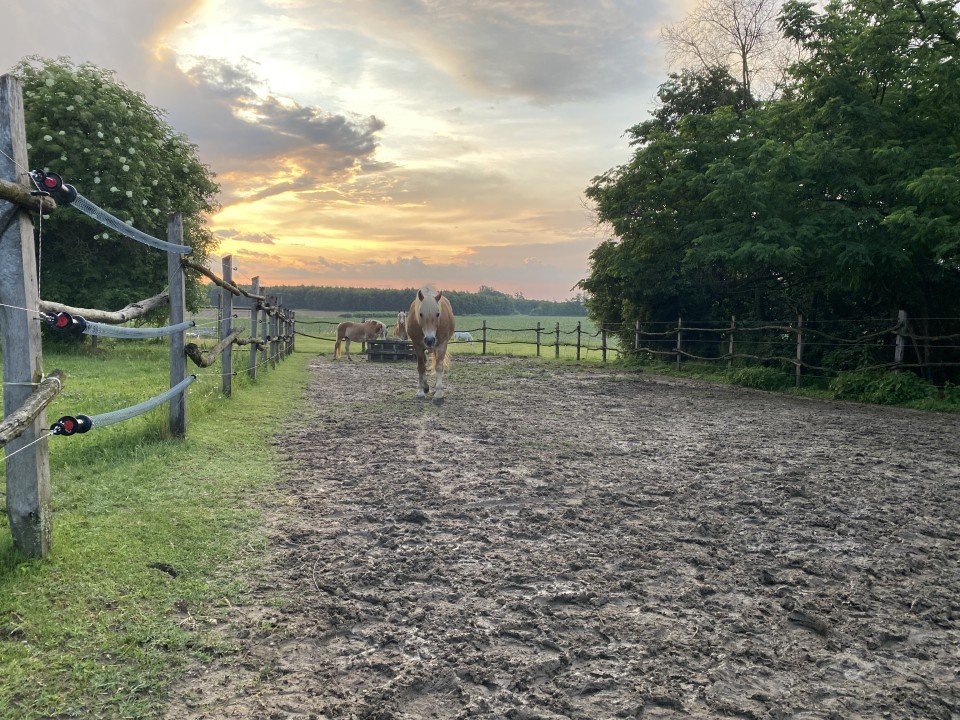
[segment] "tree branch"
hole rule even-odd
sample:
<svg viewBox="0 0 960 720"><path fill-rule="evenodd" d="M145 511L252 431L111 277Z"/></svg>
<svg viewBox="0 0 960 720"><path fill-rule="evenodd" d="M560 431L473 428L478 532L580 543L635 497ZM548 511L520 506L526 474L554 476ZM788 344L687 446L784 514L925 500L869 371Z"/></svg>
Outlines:
<svg viewBox="0 0 960 720"><path fill-rule="evenodd" d="M169 302L169 293L164 292L151 298L130 304L118 311L113 312L94 309L77 308L53 302L41 300L39 302L39 308L42 312L51 313L65 312L71 315L78 315L89 321L111 324L121 324L143 316L157 307Z"/></svg>

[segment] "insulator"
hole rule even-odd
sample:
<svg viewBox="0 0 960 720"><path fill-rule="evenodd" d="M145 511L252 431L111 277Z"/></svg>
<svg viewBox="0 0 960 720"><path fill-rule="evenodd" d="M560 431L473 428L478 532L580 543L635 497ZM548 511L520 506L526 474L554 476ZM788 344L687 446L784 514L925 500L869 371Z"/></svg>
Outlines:
<svg viewBox="0 0 960 720"><path fill-rule="evenodd" d="M78 197L78 192L74 186L70 184L63 184L60 190L60 200L66 204L71 204Z"/></svg>
<svg viewBox="0 0 960 720"><path fill-rule="evenodd" d="M42 170L34 170L30 172L31 179L45 191L53 191L60 190L64 184L62 178L59 174L52 172L46 172Z"/></svg>
<svg viewBox="0 0 960 720"><path fill-rule="evenodd" d="M75 317L65 312L59 312L54 316L53 325L56 329L74 334L82 334L87 326L85 319L80 316Z"/></svg>

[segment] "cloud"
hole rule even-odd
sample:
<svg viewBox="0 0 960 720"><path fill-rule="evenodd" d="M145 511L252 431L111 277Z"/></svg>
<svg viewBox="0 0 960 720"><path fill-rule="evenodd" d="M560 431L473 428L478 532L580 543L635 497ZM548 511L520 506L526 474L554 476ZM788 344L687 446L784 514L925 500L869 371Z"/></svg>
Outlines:
<svg viewBox="0 0 960 720"><path fill-rule="evenodd" d="M377 117L331 112L264 92L264 85L250 66L207 57L175 57L168 60L178 63L191 87L197 111L192 122L204 117L208 118L206 125L193 133L192 137L199 135L205 157L212 158L227 182L224 204L238 201L251 202L282 193L310 190L334 179L346 180L361 172L373 162L379 144L378 135L385 123Z"/></svg>
<svg viewBox="0 0 960 720"><path fill-rule="evenodd" d="M229 239L235 242L258 244L266 244L271 245L275 244L275 238L268 234L256 232L248 232L230 228L231 229L219 229L215 231L214 235L221 239Z"/></svg>
<svg viewBox="0 0 960 720"><path fill-rule="evenodd" d="M355 0L317 4L306 0L290 0L278 4L302 25L316 29L335 28L369 36L396 48L395 67L411 70L410 56L420 58L451 81L473 92L499 97L514 96L545 104L594 97L616 87L631 83L639 68L652 62L638 38L654 34L661 18L673 18L675 4L653 0L642 5L628 0L599 0L587 3L577 0L447 0L441 3L434 0Z"/></svg>
<svg viewBox="0 0 960 720"><path fill-rule="evenodd" d="M582 206L582 193L592 177L630 158L623 131L642 119L664 77L661 49L656 45L659 27L682 17L684 0L374 0L98 0L94 3L56 3L55 12L40 13L25 3L11 3L3 18L11 29L0 49L0 64L9 67L26 54L62 55L115 70L119 79L163 110L171 127L187 136L222 184L221 211L210 223L225 247L277 284L402 282L405 287L433 281L473 290L482 284L532 297L561 298L586 272L588 252L599 242Z"/></svg>

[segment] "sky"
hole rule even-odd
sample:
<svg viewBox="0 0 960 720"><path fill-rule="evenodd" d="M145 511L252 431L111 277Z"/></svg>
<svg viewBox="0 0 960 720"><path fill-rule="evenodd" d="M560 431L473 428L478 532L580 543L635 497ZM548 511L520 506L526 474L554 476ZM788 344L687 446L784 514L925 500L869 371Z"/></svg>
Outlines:
<svg viewBox="0 0 960 720"><path fill-rule="evenodd" d="M476 291L482 286L531 299L564 300L577 295L577 282L589 275L589 252L611 235L599 224L584 192L594 177L630 160L626 129L648 118L668 71L660 28L682 19L690 0L181 0L47 0L39 5L11 2L3 11L6 28L0 50L0 71L5 72L24 56L65 57L114 71L118 80L164 111L167 123L190 139L221 185L220 210L209 222L220 243L213 267L218 273L222 256L232 255L235 281L245 283L257 275L262 285L318 285L407 288L431 284L441 289Z"/></svg>

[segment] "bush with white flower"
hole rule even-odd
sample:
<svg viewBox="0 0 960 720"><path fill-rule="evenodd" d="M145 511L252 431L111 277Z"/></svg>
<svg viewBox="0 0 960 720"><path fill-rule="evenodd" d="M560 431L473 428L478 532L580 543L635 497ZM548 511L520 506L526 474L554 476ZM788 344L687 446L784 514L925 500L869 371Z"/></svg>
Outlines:
<svg viewBox="0 0 960 720"><path fill-rule="evenodd" d="M217 209L216 198L219 188L210 169L200 162L196 147L167 123L161 110L150 105L144 96L120 83L112 72L88 63L75 64L63 57L55 60L33 57L22 60L13 71L23 85L29 168L46 168L59 174L82 195L106 211L156 237L166 239L168 214L182 212L186 242L194 247L193 259L201 260L216 248L216 241L204 224L208 215ZM105 229L102 225L76 210L61 206L43 226L42 252L59 261L41 263L43 299L76 306L113 310L158 293L166 286L166 254ZM206 302L198 278L190 276L190 305Z"/></svg>

